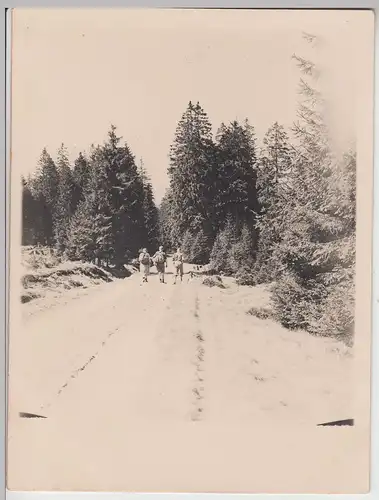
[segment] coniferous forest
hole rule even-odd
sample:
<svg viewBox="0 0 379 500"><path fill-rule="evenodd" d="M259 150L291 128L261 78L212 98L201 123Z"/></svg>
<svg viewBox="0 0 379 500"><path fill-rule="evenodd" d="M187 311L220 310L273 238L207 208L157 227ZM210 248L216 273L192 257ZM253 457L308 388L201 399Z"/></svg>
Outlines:
<svg viewBox="0 0 379 500"><path fill-rule="evenodd" d="M159 206L155 203L151 181L142 162L137 162L131 149L117 134L117 129L112 126L103 145L92 145L87 154L80 153L72 165L63 143L54 159L45 148L41 153L37 172L23 181L23 245L44 245L52 247L71 260L82 260L106 266L121 266L136 256L140 248L145 247L154 253L160 243L169 251L180 245L188 263L207 264L216 273L233 276L240 285L253 286L270 283L276 319L289 328L300 328L316 335L333 336L351 344L354 330L354 310L356 157L354 149L339 157L334 154L323 118L323 100L313 77L316 69L311 61L294 56L294 62L300 69L298 119L290 130L274 122L263 138L256 138L254 124L247 120L219 124L216 135L207 113L198 102L190 102L179 120L169 152L168 176L169 186Z"/></svg>

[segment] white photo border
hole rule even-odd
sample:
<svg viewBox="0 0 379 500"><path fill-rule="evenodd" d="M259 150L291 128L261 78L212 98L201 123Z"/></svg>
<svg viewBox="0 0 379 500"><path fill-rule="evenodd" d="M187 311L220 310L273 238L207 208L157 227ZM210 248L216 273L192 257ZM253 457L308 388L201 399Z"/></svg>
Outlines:
<svg viewBox="0 0 379 500"><path fill-rule="evenodd" d="M1 272L0 295L0 342L2 346L0 358L0 400L2 404L0 414L0 424L2 440L0 448L0 499L4 496L11 500L87 500L94 498L98 500L127 500L137 497L136 500L161 499L171 497L194 498L194 500L207 500L211 498L223 500L237 500L244 498L258 498L270 496L274 500L284 498L293 498L317 500L331 495L313 494L272 494L268 495L258 494L233 495L229 494L107 493L14 492L6 490L6 414L7 402L6 397L7 373L6 354L8 313L7 313L9 273L8 263L9 249L9 202L10 114L10 13L12 8L23 7L104 7L190 8L301 9L371 9L379 13L379 0L265 0L121 0L0 0L1 9L0 30L0 49L1 71L0 84L2 117L0 139L1 164L0 183L0 238L5 244L0 244L0 266ZM375 22L375 40L374 135L377 139L374 143L374 214L373 218L374 232L373 236L372 327L371 429L371 488L368 494L340 495L332 495L340 499L358 500L379 498L379 359L379 342L375 333L379 331L379 137L376 124L379 123L379 28Z"/></svg>

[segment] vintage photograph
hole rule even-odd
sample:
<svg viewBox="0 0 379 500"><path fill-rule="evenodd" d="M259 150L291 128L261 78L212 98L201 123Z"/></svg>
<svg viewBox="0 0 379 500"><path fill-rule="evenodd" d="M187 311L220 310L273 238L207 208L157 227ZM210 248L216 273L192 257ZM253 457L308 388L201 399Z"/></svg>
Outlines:
<svg viewBox="0 0 379 500"><path fill-rule="evenodd" d="M275 493L363 493L369 490L370 422L370 314L373 69L374 15L369 11L110 9L15 9L12 14L10 313L8 347L8 488L14 490Z"/></svg>

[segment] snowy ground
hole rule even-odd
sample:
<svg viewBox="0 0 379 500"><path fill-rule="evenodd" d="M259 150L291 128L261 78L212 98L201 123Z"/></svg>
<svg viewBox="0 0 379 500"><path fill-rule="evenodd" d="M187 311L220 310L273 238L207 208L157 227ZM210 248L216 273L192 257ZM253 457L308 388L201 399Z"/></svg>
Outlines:
<svg viewBox="0 0 379 500"><path fill-rule="evenodd" d="M125 279L90 287L80 293L70 291L52 299L44 298L44 308L37 299L21 306L24 313L23 327L10 332L10 395L8 488L22 490L84 490L277 492L350 492L366 486L368 459L362 432L356 427L316 427L322 422L354 418L352 386L353 357L351 352L336 342L286 330L269 319L259 319L245 313L252 307L269 307L269 292L263 287L240 287L225 279L226 289L205 287L199 279L172 285L172 274L167 274L168 284L160 284L156 275L151 275L149 283L142 285L137 274ZM19 418L20 411L47 417L42 419Z"/></svg>

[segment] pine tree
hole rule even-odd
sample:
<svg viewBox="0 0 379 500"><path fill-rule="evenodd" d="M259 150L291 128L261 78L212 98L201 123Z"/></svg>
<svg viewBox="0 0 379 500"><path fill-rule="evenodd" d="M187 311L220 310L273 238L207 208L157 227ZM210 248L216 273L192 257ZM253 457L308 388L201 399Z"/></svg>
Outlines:
<svg viewBox="0 0 379 500"><path fill-rule="evenodd" d="M343 340L348 344L352 344L354 337L355 283L356 236L355 238L356 222L356 155L354 151L348 151L335 166L329 181L329 188L325 202L325 208L332 217L329 223L329 229L332 234L315 250L313 258L316 264L323 265L326 271L323 277L323 282L327 288L328 292L321 305L321 313L317 316L317 320L313 321L310 328L313 333L324 335L332 335Z"/></svg>
<svg viewBox="0 0 379 500"><path fill-rule="evenodd" d="M177 127L175 138L170 151L170 166L169 170L171 194L174 206L173 214L175 218L174 224L182 235L188 229L194 234L201 230L211 239L214 235L215 231L216 215L214 209L215 186L217 179L215 148L212 138L211 124L206 114L199 104L194 105L190 102Z"/></svg>
<svg viewBox="0 0 379 500"><path fill-rule="evenodd" d="M238 240L230 247L229 258L229 266L233 273L251 273L255 262L255 248L256 250L255 232L252 231L246 223L242 228Z"/></svg>
<svg viewBox="0 0 379 500"><path fill-rule="evenodd" d="M67 148L62 144L58 151L57 160L58 184L58 189L57 202L54 217L54 227L56 247L58 251L63 252L67 245L67 234L69 223L73 213L74 197L74 192L75 186L72 171L69 162Z"/></svg>
<svg viewBox="0 0 379 500"><path fill-rule="evenodd" d="M321 311L320 306L327 294L327 289L322 280L325 269L314 264L313 254L322 236L322 229L328 222L321 209L327 188L327 180L330 176L332 159L325 125L322 119L322 98L311 86L315 65L311 62L299 57L294 57L301 71L311 81L301 80L301 95L305 98L300 102L298 112L299 120L294 126L294 132L298 142L297 149L298 153L293 163L292 172L292 190L283 218L281 241L274 253L282 265L282 272L274 291L274 301L278 315L283 324L290 327L310 329L312 323L318 319Z"/></svg>
<svg viewBox="0 0 379 500"><path fill-rule="evenodd" d="M110 192L108 184L108 174L103 156L103 149L100 146L91 148L91 153L89 161L91 166L90 173L86 184L83 189L84 193L84 199L80 201L77 209L71 220L68 233L67 253L70 258L91 261L99 265L108 264L114 253L114 242L112 228L112 217L110 201Z"/></svg>
<svg viewBox="0 0 379 500"><path fill-rule="evenodd" d="M353 248L355 226L354 211L355 198L354 155L350 155L349 161L338 162L330 146L328 131L323 120L324 103L319 92L312 88L312 78L317 70L312 62L295 56L296 61L304 75L300 88L303 99L299 106L299 122L293 127L297 140L297 155L292 163L291 184L291 195L283 212L283 232L280 243L274 253L282 265L282 270L274 290L273 298L277 314L282 323L289 327L306 329L312 333L337 336L346 339L351 338L354 313L351 301L345 310L341 306L343 294L353 288L355 254ZM334 310L338 317L338 307L344 316L337 331L326 311ZM334 324L338 323L334 317Z"/></svg>
<svg viewBox="0 0 379 500"><path fill-rule="evenodd" d="M210 262L211 268L218 272L222 271L226 274L232 274L234 270L231 266L230 256L233 245L237 242L238 237L235 220L229 213L226 218L226 222L224 228L220 230L215 239L210 256Z"/></svg>
<svg viewBox="0 0 379 500"><path fill-rule="evenodd" d="M84 260L90 260L95 262L99 265L108 264L114 253L114 241L112 229L112 213L110 199L110 191L108 183L108 174L103 156L103 150L100 146L92 149L90 160L91 166L90 175L84 190L85 198L80 202L76 213L72 220L70 227L69 247L72 254L76 251L78 257Z"/></svg>
<svg viewBox="0 0 379 500"><path fill-rule="evenodd" d="M104 153L105 146L94 148L91 157L91 175L86 188L86 209L93 224L93 237L95 244L95 250L94 254L99 265L104 263L107 265L111 259L115 256L115 236L113 228L113 219L115 212L112 205L112 191L113 181L110 175L114 173L110 170L110 166Z"/></svg>
<svg viewBox="0 0 379 500"><path fill-rule="evenodd" d="M227 214L232 214L238 230L246 223L252 228L255 224L256 216L259 211L259 205L257 195L257 163L255 147L255 137L254 130L247 121L241 126L236 120L227 126L222 124L217 135L217 150L218 171L217 194L215 200L217 208L217 221L224 221Z"/></svg>
<svg viewBox="0 0 379 500"><path fill-rule="evenodd" d="M44 245L53 246L55 239L53 221L55 216L58 194L58 185L59 179L56 166L50 155L44 147L40 157L36 174L31 183L31 189L34 199L37 200L40 210L41 232L40 230L39 242Z"/></svg>
<svg viewBox="0 0 379 500"><path fill-rule="evenodd" d="M83 192L84 198L79 203L77 213L70 224L69 239L69 251L73 256L76 247L81 248L77 253L81 258L95 260L100 264L110 264L121 265L142 246L146 244L149 235L145 226L145 216L144 207L145 193L151 189L150 183L144 188L144 183L135 163L134 157L127 144L120 145L121 138L116 135L116 127L112 125L108 135L108 139L102 146L92 147L88 163L84 169L87 179L83 185ZM80 226L83 226L83 234L80 234ZM150 202L153 203L152 190Z"/></svg>
<svg viewBox="0 0 379 500"><path fill-rule="evenodd" d="M151 182L145 169L142 160L141 160L139 168L139 174L141 178L143 186L143 203L144 225L146 232L146 241L144 245L150 248L156 248L159 239L158 230L158 210L155 204L153 191Z"/></svg>
<svg viewBox="0 0 379 500"><path fill-rule="evenodd" d="M277 198L286 194L287 190L287 184L290 180L290 173L293 157L292 148L289 142L288 136L283 127L276 122L268 130L263 140L263 149L260 157L257 181L259 200L262 210L267 211L276 202Z"/></svg>
<svg viewBox="0 0 379 500"><path fill-rule="evenodd" d="M34 197L30 186L31 182L22 177L21 179L22 189L22 245L34 245L42 241L41 236L42 226L41 215L38 202Z"/></svg>
<svg viewBox="0 0 379 500"><path fill-rule="evenodd" d="M162 199L159 209L159 236L161 244L167 249L172 250L174 247L179 245L179 240L181 235L177 231L177 227L175 224L176 219L174 213L174 202L171 191L172 190L168 189Z"/></svg>
<svg viewBox="0 0 379 500"><path fill-rule="evenodd" d="M208 263L210 259L211 246L209 240L209 236L205 234L205 233L201 228L194 236L192 239L191 252L191 263L196 264L203 265Z"/></svg>
<svg viewBox="0 0 379 500"><path fill-rule="evenodd" d="M73 212L75 212L80 202L84 199L84 195L85 189L89 179L90 173L90 166L89 162L82 152L80 152L77 159L75 160L73 172L73 178L75 186L73 196L73 202L72 206Z"/></svg>
<svg viewBox="0 0 379 500"><path fill-rule="evenodd" d="M253 270L257 282L272 281L278 274L281 264L273 258L273 252L281 240L281 235L285 229L283 225L285 213L291 193L291 172L293 157L293 148L283 127L276 122L267 132L263 141L263 149L260 157L257 182L259 199L261 211L257 219L257 226L259 237L257 260Z"/></svg>
<svg viewBox="0 0 379 500"><path fill-rule="evenodd" d="M89 198L80 201L78 206L70 222L68 232L66 252L69 259L74 260L81 260L94 263L98 254L97 252L98 246L96 238L95 215Z"/></svg>
<svg viewBox="0 0 379 500"><path fill-rule="evenodd" d="M116 135L116 127L112 125L108 135L108 140L102 148L102 157L106 175L105 184L110 194L110 207L112 218L112 230L114 241L114 257L115 261L122 263L132 254L136 253L139 248L143 245L146 233L144 225L144 211L143 206L144 196L143 181L139 175L133 154L127 144L120 146L121 138Z"/></svg>
<svg viewBox="0 0 379 500"><path fill-rule="evenodd" d="M193 253L192 255L194 236L188 229L182 236L181 242L174 245L175 249L180 246L182 253L183 251L184 258L186 262L191 263L193 262Z"/></svg>

